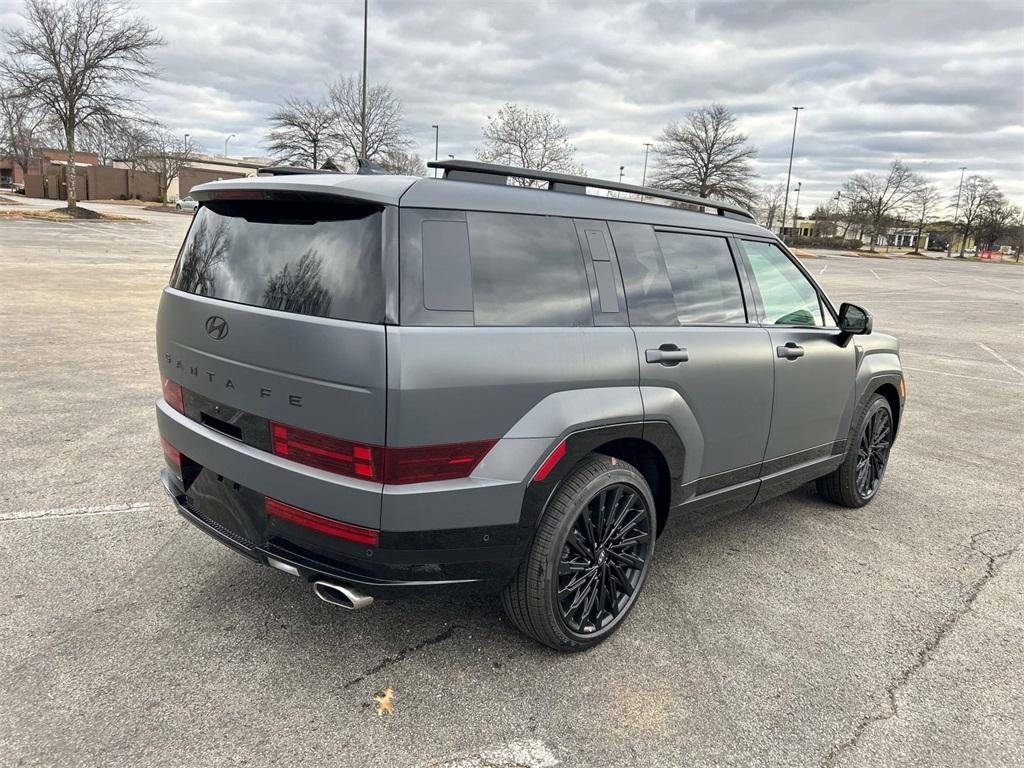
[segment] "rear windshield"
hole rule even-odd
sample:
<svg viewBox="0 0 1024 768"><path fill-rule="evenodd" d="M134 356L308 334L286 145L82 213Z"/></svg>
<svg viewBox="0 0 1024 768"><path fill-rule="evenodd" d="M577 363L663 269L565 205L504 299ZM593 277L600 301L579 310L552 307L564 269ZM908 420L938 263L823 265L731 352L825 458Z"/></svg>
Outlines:
<svg viewBox="0 0 1024 768"><path fill-rule="evenodd" d="M288 312L370 323L383 323L384 301L381 255L381 209L375 206L303 201L234 201L212 201L199 208L180 253L169 285L175 289L223 300Z"/></svg>

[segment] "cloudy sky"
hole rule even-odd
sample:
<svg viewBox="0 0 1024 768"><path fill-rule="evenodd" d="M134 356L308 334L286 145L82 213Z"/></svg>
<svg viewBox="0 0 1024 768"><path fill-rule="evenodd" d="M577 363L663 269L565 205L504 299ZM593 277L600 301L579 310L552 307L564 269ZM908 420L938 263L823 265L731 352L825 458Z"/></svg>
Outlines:
<svg viewBox="0 0 1024 768"><path fill-rule="evenodd" d="M581 163L591 176L613 178L624 164L625 180L640 183L645 141L655 141L665 124L699 105L717 101L731 108L760 153L756 168L764 181L785 180L794 105L802 105L792 180L803 182L801 210L827 197L852 172L880 170L899 157L954 194L961 166L990 177L1015 201L1024 203L1024 4L1019 2L910 0L876 2L591 2L467 2L369 0L369 80L389 83L403 102L407 128L423 158L433 158L433 124L440 124L440 156L471 157L485 119L506 100L552 110L570 127ZM331 79L358 71L361 60L362 0L215 1L155 0L135 5L167 41L155 56L162 75L148 90L147 103L157 118L218 154L231 132L230 154L263 154L267 116L286 95L317 98ZM0 26L16 25L23 0L0 0Z"/></svg>

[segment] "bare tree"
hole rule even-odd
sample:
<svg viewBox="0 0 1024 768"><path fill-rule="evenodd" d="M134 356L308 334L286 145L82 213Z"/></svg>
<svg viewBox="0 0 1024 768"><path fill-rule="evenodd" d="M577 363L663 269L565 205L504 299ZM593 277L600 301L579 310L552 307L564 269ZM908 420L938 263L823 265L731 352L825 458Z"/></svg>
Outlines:
<svg viewBox="0 0 1024 768"><path fill-rule="evenodd" d="M37 108L29 97L17 94L0 84L0 154L12 157L22 170L23 175L27 175L32 160L36 155L36 149L45 132L45 115Z"/></svg>
<svg viewBox="0 0 1024 768"><path fill-rule="evenodd" d="M398 175L423 176L426 174L426 167L422 158L418 154L395 151L388 154L380 165L389 173Z"/></svg>
<svg viewBox="0 0 1024 768"><path fill-rule="evenodd" d="M757 150L748 141L748 137L736 129L735 118L725 106L715 103L691 111L682 123L673 122L666 126L656 147L658 162L654 176L654 186L700 197L710 197L749 206L755 198L753 182L755 175L751 162L757 155Z"/></svg>
<svg viewBox="0 0 1024 768"><path fill-rule="evenodd" d="M0 65L16 92L40 103L61 127L67 154L67 207L73 210L77 203L75 156L77 134L80 128L112 115L126 112L135 102L129 91L153 75L149 51L163 41L143 19L130 15L129 8L122 0L70 0L58 3L53 0L26 0L23 27L6 31L8 58Z"/></svg>
<svg viewBox="0 0 1024 768"><path fill-rule="evenodd" d="M116 160L132 170L141 169L153 143L155 127L152 123L119 115L110 115L95 121L84 127L80 133L78 143L84 150L95 152L103 165L110 165Z"/></svg>
<svg viewBox="0 0 1024 768"><path fill-rule="evenodd" d="M483 128L483 146L476 149L475 154L479 161L499 163L528 169L577 174L583 174L584 170L575 163L576 148L571 142L568 129L552 112L534 109L516 104L506 103L492 116L488 116L487 123ZM529 186L543 186L544 182L513 179L511 183Z"/></svg>
<svg viewBox="0 0 1024 768"><path fill-rule="evenodd" d="M1019 211L1009 203L1002 192L993 186L982 205L977 220L977 244L990 247L998 245L1003 238L1008 235L1015 222Z"/></svg>
<svg viewBox="0 0 1024 768"><path fill-rule="evenodd" d="M182 138L163 128L158 128L150 133L150 138L147 147L140 155L140 162L142 167L147 170L158 173L160 177L161 200L166 203L168 190L172 181L179 176L181 169L193 159L193 147L187 146Z"/></svg>
<svg viewBox="0 0 1024 768"><path fill-rule="evenodd" d="M856 204L863 213L871 233L870 251L874 251L877 239L883 228L895 215L905 208L913 197L920 183L919 179L905 163L895 159L886 175L872 173L856 174L843 186L843 194Z"/></svg>
<svg viewBox="0 0 1024 768"><path fill-rule="evenodd" d="M780 216L785 192L785 182L778 182L773 184L766 184L762 185L756 201L759 218L767 229L771 230L776 220Z"/></svg>
<svg viewBox="0 0 1024 768"><path fill-rule="evenodd" d="M972 175L964 181L959 201L959 213L954 229L961 234L959 257L963 257L968 239L971 233L976 230L978 222L986 208L991 206L994 198L1001 194L990 178L977 175ZM950 199L950 204L954 206L957 195L953 195Z"/></svg>
<svg viewBox="0 0 1024 768"><path fill-rule="evenodd" d="M921 181L911 198L908 205L909 211L917 218L917 232L914 245L913 253L918 254L924 227L926 223L933 219L942 201L940 190L934 185Z"/></svg>
<svg viewBox="0 0 1024 768"><path fill-rule="evenodd" d="M283 162L296 164L315 169L334 157L337 152L336 134L338 127L337 114L328 104L293 98L288 98L270 117L271 128L267 135L267 147L272 156Z"/></svg>
<svg viewBox="0 0 1024 768"><path fill-rule="evenodd" d="M368 86L366 98L366 160L381 164L389 153L405 151L410 145L402 124L402 105L388 84L377 84ZM352 161L359 157L362 138L361 115L361 81L349 75L338 80L330 86L329 107L335 116L332 140L337 144L339 154Z"/></svg>

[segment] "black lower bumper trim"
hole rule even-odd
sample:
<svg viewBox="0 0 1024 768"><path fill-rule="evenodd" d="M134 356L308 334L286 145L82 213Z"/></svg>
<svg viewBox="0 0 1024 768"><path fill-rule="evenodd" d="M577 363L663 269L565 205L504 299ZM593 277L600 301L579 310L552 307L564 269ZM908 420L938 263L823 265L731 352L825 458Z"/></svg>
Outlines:
<svg viewBox="0 0 1024 768"><path fill-rule="evenodd" d="M269 543L264 547L255 545L244 537L205 516L193 505L172 474L167 470L162 470L161 477L163 486L179 514L203 532L239 553L256 562L282 570L281 564L289 566L302 578L311 581L330 579L356 584L370 594L399 593L420 588L425 589L457 585L473 585L488 581L484 577L478 578L399 580L375 577L346 569L335 563L325 562L311 553L300 554Z"/></svg>

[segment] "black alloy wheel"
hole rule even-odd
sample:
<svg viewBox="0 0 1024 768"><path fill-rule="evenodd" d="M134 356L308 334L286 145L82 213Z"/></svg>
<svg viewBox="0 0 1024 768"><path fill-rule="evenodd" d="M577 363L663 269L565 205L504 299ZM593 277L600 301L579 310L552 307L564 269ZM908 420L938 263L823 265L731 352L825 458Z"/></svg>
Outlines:
<svg viewBox="0 0 1024 768"><path fill-rule="evenodd" d="M618 483L602 489L584 506L570 529L563 545L557 573L557 596L561 620L572 633L584 635L603 629L616 620L630 605L636 593L649 558L652 539L651 516L639 491L624 484Z"/></svg>
<svg viewBox="0 0 1024 768"><path fill-rule="evenodd" d="M862 430L857 451L856 476L856 490L863 499L870 499L878 489L886 468L893 437L892 418L888 409L881 408L874 411L866 421Z"/></svg>
<svg viewBox="0 0 1024 768"><path fill-rule="evenodd" d="M657 517L653 496L645 476L627 461L599 454L590 454L569 471L561 481L542 512L531 548L501 597L506 614L519 630L557 651L580 651L601 643L622 625L638 599L648 575L655 548Z"/></svg>
<svg viewBox="0 0 1024 768"><path fill-rule="evenodd" d="M830 501L851 508L862 507L875 497L883 479L895 437L896 425L891 404L883 395L875 393L862 405L853 421L847 443L848 448L841 464L830 474L817 479L816 483L819 494Z"/></svg>

